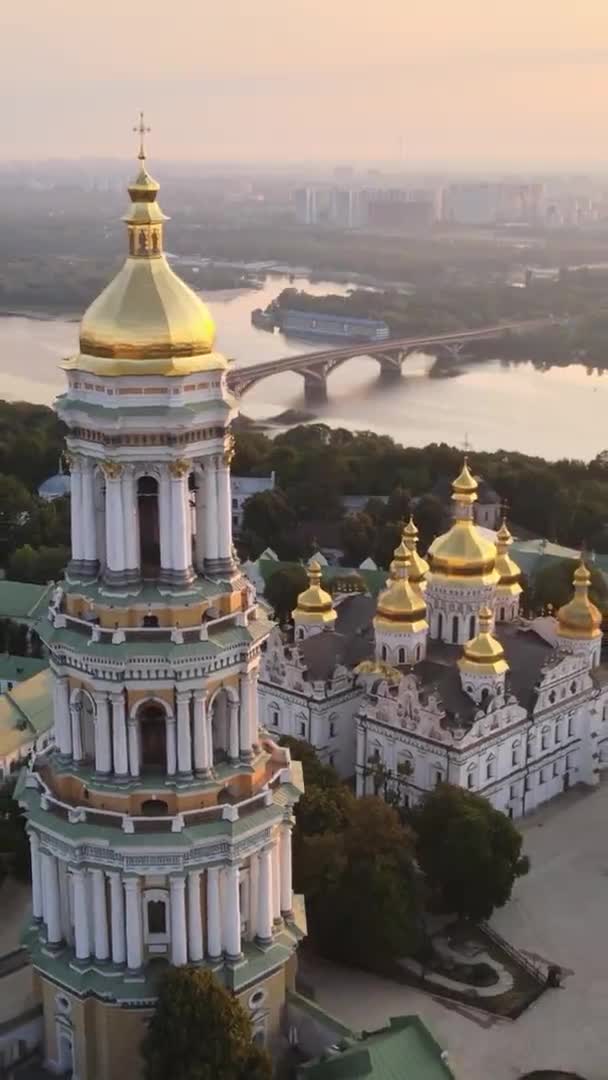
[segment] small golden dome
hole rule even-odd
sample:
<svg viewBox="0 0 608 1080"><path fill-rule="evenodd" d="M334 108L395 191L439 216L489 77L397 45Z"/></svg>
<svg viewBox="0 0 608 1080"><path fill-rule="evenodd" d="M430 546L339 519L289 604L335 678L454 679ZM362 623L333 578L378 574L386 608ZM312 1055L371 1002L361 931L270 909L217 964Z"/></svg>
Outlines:
<svg viewBox="0 0 608 1080"><path fill-rule="evenodd" d="M599 637L601 633L602 614L589 598L588 593L591 582L591 575L582 558L574 574L573 580L574 588L574 597L565 605L558 610L557 615L560 635L568 638L591 639Z"/></svg>
<svg viewBox="0 0 608 1080"><path fill-rule="evenodd" d="M187 374L199 371L226 369L226 359L214 351L215 325L208 308L197 295L170 267L163 251L163 224L167 220L155 199L160 187L144 167L145 153L141 147L139 172L128 188L131 201L130 209L123 219L127 225L129 252L123 267L85 312L80 326L80 355L67 361L63 367L88 371L102 375L139 374Z"/></svg>
<svg viewBox="0 0 608 1080"><path fill-rule="evenodd" d="M507 550L513 541L505 519L503 518L502 524L497 534L496 541L497 555L495 565L495 569L499 576L497 591L504 596L507 594L515 596L522 592L522 587L520 583L521 569L509 555Z"/></svg>
<svg viewBox="0 0 608 1080"><path fill-rule="evenodd" d="M418 553L417 546L419 532L411 515L409 521L405 526L403 530L403 539L410 556L409 578L410 582L421 587L425 584L424 580L429 568L429 563Z"/></svg>
<svg viewBox="0 0 608 1080"><path fill-rule="evenodd" d="M380 594L373 626L377 629L381 627L391 629L405 626L415 631L426 627L426 603L420 590L409 581L409 556L402 542L395 551L394 568L394 577L387 589Z"/></svg>
<svg viewBox="0 0 608 1080"><path fill-rule="evenodd" d="M337 615L333 607L333 601L331 595L321 588L321 567L316 560L312 560L308 567L309 587L298 596L296 608L292 612L292 617L301 624L312 624L319 623L325 625L331 625L336 621Z"/></svg>
<svg viewBox="0 0 608 1080"><path fill-rule="evenodd" d="M508 670L508 665L504 656L504 649L500 643L493 635L491 631L493 615L489 607L483 607L479 613L479 632L474 638L465 644L462 657L458 661L458 666L461 672L472 674L502 674Z"/></svg>
<svg viewBox="0 0 608 1080"><path fill-rule="evenodd" d="M454 494L475 495L478 489L478 483L470 471L468 464L468 459L465 457L462 469L459 475L452 484L452 489Z"/></svg>

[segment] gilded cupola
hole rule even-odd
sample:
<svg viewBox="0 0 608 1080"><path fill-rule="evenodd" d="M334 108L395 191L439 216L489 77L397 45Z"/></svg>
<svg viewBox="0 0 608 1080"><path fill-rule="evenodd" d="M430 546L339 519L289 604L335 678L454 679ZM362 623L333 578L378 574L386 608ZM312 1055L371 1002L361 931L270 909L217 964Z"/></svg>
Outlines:
<svg viewBox="0 0 608 1080"><path fill-rule="evenodd" d="M479 630L476 636L465 644L462 657L458 661L458 666L461 674L480 675L503 675L508 669L503 647L496 637L492 633L492 625L493 615L490 607L483 607L479 612Z"/></svg>
<svg viewBox="0 0 608 1080"><path fill-rule="evenodd" d="M64 363L64 367L109 376L132 374L182 375L227 368L227 360L214 350L215 326L212 316L200 297L171 269L163 249L163 227L167 219L157 202L159 185L147 171L144 138L146 131L142 116L138 129L140 136L138 174L128 188L131 206L124 218L127 230L128 254L122 268L86 311L80 325L80 354Z"/></svg>
<svg viewBox="0 0 608 1080"><path fill-rule="evenodd" d="M408 550L410 562L409 569L409 581L423 591L426 587L425 577L429 569L429 564L419 553L417 548L419 536L419 531L411 515L408 522L404 527L402 536L403 542Z"/></svg>
<svg viewBox="0 0 608 1080"><path fill-rule="evenodd" d="M477 498L478 485L465 459L462 470L452 485L452 500L454 504L454 523L448 532L435 539L429 550L430 573L433 578L448 578L455 583L459 581L467 584L476 583L487 585L496 585L500 577L495 571L496 545L485 537L473 521L473 505Z"/></svg>
<svg viewBox="0 0 608 1080"><path fill-rule="evenodd" d="M574 591L574 597L557 611L557 617L560 637L576 639L592 639L601 637L602 614L589 598L589 590L591 582L591 575L581 556L581 560L573 576Z"/></svg>
<svg viewBox="0 0 608 1080"><path fill-rule="evenodd" d="M308 566L309 587L298 595L296 608L292 612L296 633L296 639L305 637L316 631L333 628L337 618L331 595L321 587L322 570L318 562L314 559Z"/></svg>
<svg viewBox="0 0 608 1080"><path fill-rule="evenodd" d="M496 536L496 549L497 553L495 568L499 576L497 591L499 596L510 595L519 595L523 591L520 583L521 575L521 569L508 553L513 540L505 519L503 518L502 524Z"/></svg>
<svg viewBox="0 0 608 1080"><path fill-rule="evenodd" d="M415 632L426 628L426 603L420 589L409 581L410 561L409 552L402 541L395 550L392 565L392 579L387 589L380 594L374 619L374 630L384 629L393 630L407 628Z"/></svg>

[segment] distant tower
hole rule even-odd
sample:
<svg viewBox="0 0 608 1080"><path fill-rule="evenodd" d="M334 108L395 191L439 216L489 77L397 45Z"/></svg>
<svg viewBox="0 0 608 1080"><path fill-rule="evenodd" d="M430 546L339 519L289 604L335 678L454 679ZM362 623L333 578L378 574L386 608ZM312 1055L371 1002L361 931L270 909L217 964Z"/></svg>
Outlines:
<svg viewBox="0 0 608 1080"><path fill-rule="evenodd" d="M520 568L509 555L509 548L513 541L504 517L496 538L497 555L495 569L499 576L495 597L495 618L498 623L510 622L517 618L522 590Z"/></svg>
<svg viewBox="0 0 608 1080"><path fill-rule="evenodd" d="M411 584L408 578L410 567L409 553L403 542L395 549L392 567L392 577L386 590L379 595L376 614L373 621L377 659L393 665L413 664L425 658L428 628L425 599L419 588Z"/></svg>
<svg viewBox="0 0 608 1080"><path fill-rule="evenodd" d="M558 633L558 642L561 648L568 652L588 657L590 668L599 665L602 639L602 614L589 598L589 589L591 581L591 575L581 556L581 560L573 576L574 597L557 611Z"/></svg>
<svg viewBox="0 0 608 1080"><path fill-rule="evenodd" d="M292 612L295 640L299 641L328 629L334 629L337 616L331 595L321 587L322 570L318 562L314 560L309 563L308 569L309 587L298 596L296 608Z"/></svg>
<svg viewBox="0 0 608 1080"><path fill-rule="evenodd" d="M466 458L461 472L452 485L455 521L448 532L435 539L428 552L430 567L427 577L426 597L429 613L430 634L431 638L454 644L463 644L474 637L477 631L478 614L481 608L487 606L493 609L495 601L495 590L500 577L495 569L496 545L485 538L473 520L473 505L477 498L477 482L471 473Z"/></svg>
<svg viewBox="0 0 608 1080"><path fill-rule="evenodd" d="M477 704L481 704L486 698L504 694L506 673L509 669L502 646L492 633L493 614L490 608L486 606L479 611L479 632L474 638L465 644L462 657L457 661L463 688Z"/></svg>
<svg viewBox="0 0 608 1080"><path fill-rule="evenodd" d="M163 215L157 203L158 185L146 171L142 144L138 176L129 189L132 204L127 216L128 256L121 270L85 314L81 325L79 354L65 363L69 390L57 401L71 456L72 557L65 582L37 629L48 648L53 681L56 749L33 761L18 795L27 815L32 861L33 921L26 938L43 1006L45 1062L53 1072L91 1080L141 1077L139 1047L155 998L157 973L165 964L210 966L250 1013L258 1040L272 1040L278 1034L286 991L294 982L294 956L300 932L294 919L291 880L292 806L299 796L299 767L259 729L257 685L261 648L271 629L232 556L230 464L235 403L226 386L227 360L214 350L214 323L205 305L171 270L162 251Z"/></svg>

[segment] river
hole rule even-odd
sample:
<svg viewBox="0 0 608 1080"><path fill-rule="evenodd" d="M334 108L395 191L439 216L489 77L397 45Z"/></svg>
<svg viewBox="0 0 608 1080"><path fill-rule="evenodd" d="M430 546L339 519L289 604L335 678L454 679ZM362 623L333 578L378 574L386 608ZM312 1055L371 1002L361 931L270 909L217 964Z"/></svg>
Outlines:
<svg viewBox="0 0 608 1080"><path fill-rule="evenodd" d="M438 440L461 446L466 439L474 450L515 450L552 459L574 457L588 460L608 446L605 419L608 403L608 377L577 364L540 370L531 363L507 364L499 358L482 363L459 362L460 376L442 379L428 377L433 358L416 353L406 360L400 382L387 386L379 383L377 362L364 357L346 363L328 378L329 403L316 409L319 419L333 426L372 430L390 435L401 444L419 446ZM77 348L77 322L68 319L0 318L0 396L50 404L65 384L57 363ZM276 277L268 277L263 289L207 294L218 328L217 348L241 365L322 348L325 342L306 343L254 328L249 321L253 307L264 307L289 283L319 295L347 292L349 285ZM243 411L256 420L276 415L288 408L304 408L303 379L295 373L283 373L259 383L243 398Z"/></svg>

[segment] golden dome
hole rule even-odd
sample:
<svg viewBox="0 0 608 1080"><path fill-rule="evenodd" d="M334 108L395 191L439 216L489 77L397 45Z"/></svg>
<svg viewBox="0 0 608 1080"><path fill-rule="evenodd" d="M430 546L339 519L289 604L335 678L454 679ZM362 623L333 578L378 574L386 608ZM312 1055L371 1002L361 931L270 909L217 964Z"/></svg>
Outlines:
<svg viewBox="0 0 608 1080"><path fill-rule="evenodd" d="M582 558L573 576L574 592L574 597L565 605L558 610L557 615L560 635L568 638L591 639L599 637L601 633L602 614L589 598L588 593L591 580L591 575Z"/></svg>
<svg viewBox="0 0 608 1080"><path fill-rule="evenodd" d="M329 626L336 622L337 614L333 607L333 601L331 595L321 588L321 567L315 559L308 566L309 587L298 596L296 608L292 612L292 617L301 624L314 624L318 623Z"/></svg>
<svg viewBox="0 0 608 1080"><path fill-rule="evenodd" d="M472 674L502 674L508 670L508 665L504 656L504 648L491 632L493 614L489 607L483 607L479 613L479 632L474 638L465 644L462 657L458 661L458 666L461 672Z"/></svg>
<svg viewBox="0 0 608 1080"><path fill-rule="evenodd" d="M455 503L455 520L450 530L434 540L428 552L432 576L445 576L471 584L474 578L476 583L489 584L497 584L499 577L495 570L496 550L495 544L485 538L472 519L472 506L477 497L477 482L471 474L466 458L461 472L452 485L453 494L452 498Z"/></svg>
<svg viewBox="0 0 608 1080"><path fill-rule="evenodd" d="M520 583L521 569L509 555L507 551L513 540L504 518L497 534L496 541L497 555L495 565L495 569L500 578L497 589L500 594L518 595L523 591Z"/></svg>
<svg viewBox="0 0 608 1080"><path fill-rule="evenodd" d="M123 267L85 312L80 326L80 355L65 362L64 367L106 375L135 374L156 374L175 375L227 368L226 359L214 351L215 324L207 307L191 288L175 274L167 262L162 246L163 224L167 219L155 200L160 187L144 168L145 154L142 144L139 155L140 170L128 189L131 201L130 209L123 219L127 225L129 252Z"/></svg>
<svg viewBox="0 0 608 1080"><path fill-rule="evenodd" d="M394 569L394 577L387 589L380 594L374 619L374 628L394 629L407 627L415 632L426 627L426 603L420 590L408 580L409 566L409 556L402 542L394 551L395 558L392 565Z"/></svg>
<svg viewBox="0 0 608 1080"><path fill-rule="evenodd" d="M429 568L429 563L418 553L417 546L419 532L411 515L409 521L405 526L403 530L403 540L408 551L410 559L409 576L410 583L417 585L422 588L425 584L424 580Z"/></svg>

